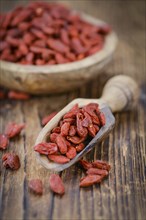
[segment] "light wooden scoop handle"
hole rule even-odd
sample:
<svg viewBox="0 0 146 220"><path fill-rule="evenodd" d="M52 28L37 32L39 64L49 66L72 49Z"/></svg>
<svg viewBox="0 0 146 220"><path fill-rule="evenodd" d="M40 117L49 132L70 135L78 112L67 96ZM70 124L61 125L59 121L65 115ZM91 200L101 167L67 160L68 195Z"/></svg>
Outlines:
<svg viewBox="0 0 146 220"><path fill-rule="evenodd" d="M136 103L139 96L139 89L137 84L135 81L135 80L128 76L124 75L119 75L110 79L105 85L103 89L102 95L100 99L101 100L105 102L106 102L113 112L121 111L131 109L135 104Z"/></svg>

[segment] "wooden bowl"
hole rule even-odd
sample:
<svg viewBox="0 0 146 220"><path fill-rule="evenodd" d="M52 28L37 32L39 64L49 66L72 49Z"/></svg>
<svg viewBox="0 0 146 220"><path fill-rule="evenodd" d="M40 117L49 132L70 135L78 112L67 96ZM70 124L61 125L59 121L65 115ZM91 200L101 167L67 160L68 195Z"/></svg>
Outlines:
<svg viewBox="0 0 146 220"><path fill-rule="evenodd" d="M15 89L15 90L27 92L33 94L44 94L57 93L61 92L68 91L81 86L90 79L97 75L100 71L111 59L116 47L117 42L117 38L116 34L112 31L113 32L109 33L105 39L105 43L103 49L95 54L83 59L82 60L65 64L47 65L40 66L16 64L14 63L4 61L0 61L0 72L1 70L0 79L0 84L10 89ZM88 22L94 24L99 25L106 24L102 21L87 15L83 13L80 13L81 17Z"/></svg>

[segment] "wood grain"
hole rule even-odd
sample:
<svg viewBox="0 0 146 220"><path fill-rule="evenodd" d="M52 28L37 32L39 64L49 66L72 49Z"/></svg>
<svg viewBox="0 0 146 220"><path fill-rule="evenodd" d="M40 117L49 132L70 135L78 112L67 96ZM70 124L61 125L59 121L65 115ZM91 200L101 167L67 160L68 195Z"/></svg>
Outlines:
<svg viewBox="0 0 146 220"><path fill-rule="evenodd" d="M13 172L4 169L1 162L0 170L1 172L0 179L1 188L0 195L0 219L17 219L34 219L38 220L42 219L57 220L108 220L144 220L146 215L146 182L145 178L146 156L146 101L145 48L145 23L144 18L146 13L144 1L69 1L69 4L78 9L82 10L111 23L113 27L119 35L120 42L112 63L95 80L91 80L84 86L79 89L58 96L32 97L29 101L23 102L5 100L0 102L0 132L3 132L6 124L10 121L22 122L25 121L27 126L25 130L20 136L11 142L8 151L14 151L19 154L21 162L21 168L17 171ZM96 185L87 189L79 189L78 185L80 177L84 175L81 169L75 165L60 173L65 183L66 193L63 197L55 196L49 189L48 179L50 174L49 171L39 165L36 160L32 147L41 128L41 118L46 115L55 110L59 110L76 97L93 98L100 97L102 88L108 78L117 74L123 74L131 76L137 81L141 89L141 94L138 105L132 112L127 112L115 114L116 120L116 125L112 133L89 154L85 158L91 160L98 158L108 161L112 166L109 177L100 185ZM41 197L31 194L28 190L28 181L35 177L41 178L44 184L44 195ZM0 152L1 156L5 152Z"/></svg>

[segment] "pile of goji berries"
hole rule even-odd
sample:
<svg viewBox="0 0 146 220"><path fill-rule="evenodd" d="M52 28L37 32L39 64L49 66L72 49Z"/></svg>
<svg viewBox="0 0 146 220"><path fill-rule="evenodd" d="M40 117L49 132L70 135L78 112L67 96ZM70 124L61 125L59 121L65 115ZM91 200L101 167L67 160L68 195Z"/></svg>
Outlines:
<svg viewBox="0 0 146 220"><path fill-rule="evenodd" d="M57 3L37 2L31 2L27 7L21 6L17 6L14 10L4 13L0 15L0 59L3 60L23 64L43 65L45 64L50 65L66 63L77 61L82 59L93 54L102 49L105 41L105 38L109 33L111 29L108 25L94 25L87 22L81 18L79 14L74 12L63 5Z"/></svg>
<svg viewBox="0 0 146 220"><path fill-rule="evenodd" d="M100 110L98 104L94 103L91 103L81 108L79 108L78 104L75 104L69 112L65 114L59 123L57 127L53 128L49 137L49 142L44 142L37 144L39 145L34 146L34 150L40 153L41 154L47 155L48 158L52 161L63 164L68 162L75 157L77 153L83 150L85 146L84 141L90 137L95 137L95 136L99 130L105 123L105 119L104 115Z"/></svg>
<svg viewBox="0 0 146 220"><path fill-rule="evenodd" d="M81 178L80 183L80 187L87 187L97 183L101 183L101 182L104 178L108 176L110 168L111 168L109 164L108 163L104 161L98 160L92 162L88 162L84 160L80 160L80 164L82 167L82 168L86 170L86 174L87 174L85 177Z"/></svg>

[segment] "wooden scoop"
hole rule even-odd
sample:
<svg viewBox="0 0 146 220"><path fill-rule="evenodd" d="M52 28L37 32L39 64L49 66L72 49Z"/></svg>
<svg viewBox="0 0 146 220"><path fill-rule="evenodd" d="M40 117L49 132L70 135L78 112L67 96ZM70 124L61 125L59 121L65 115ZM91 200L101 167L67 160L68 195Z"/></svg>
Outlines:
<svg viewBox="0 0 146 220"><path fill-rule="evenodd" d="M115 123L115 119L112 113L113 112L117 112L125 110L132 108L135 103L136 102L138 97L139 91L138 87L135 81L131 78L127 76L123 75L119 75L112 78L108 81L104 87L102 95L100 99L87 99L79 98L75 99L71 102L53 117L46 125L41 131L38 136L35 145L36 145L42 142L47 141L46 140L50 134L51 130L56 126L66 112L67 113L77 102L80 108L90 103L98 103L101 110L104 114L106 118L106 123L99 131L96 135L87 145L81 152L77 154L75 158L74 158L69 162L65 164L60 164L53 162L49 161L47 157L36 152L36 155L39 161L42 165L48 169L56 171L61 171L69 167L75 163L79 160L95 146L95 143L97 143L103 140L109 133L113 128Z"/></svg>

